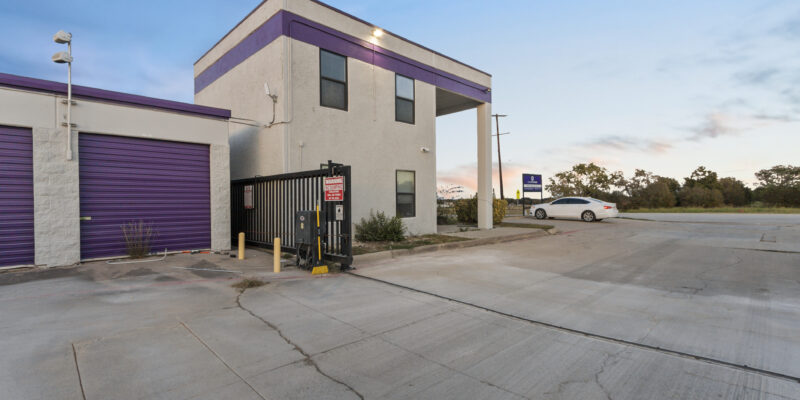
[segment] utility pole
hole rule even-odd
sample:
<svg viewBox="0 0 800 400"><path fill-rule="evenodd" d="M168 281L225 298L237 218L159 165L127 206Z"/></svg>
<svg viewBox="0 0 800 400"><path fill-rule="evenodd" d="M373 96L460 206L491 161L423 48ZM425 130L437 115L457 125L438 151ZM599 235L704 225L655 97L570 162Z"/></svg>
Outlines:
<svg viewBox="0 0 800 400"><path fill-rule="evenodd" d="M492 135L497 137L497 141L498 163L499 171L500 191L501 199L504 199L503 178L502 171L502 167L500 145L500 136L509 134L511 132L502 133L501 135L499 128L499 117L507 117L507 115L499 114L494 114L492 115L496 120L496 135Z"/></svg>

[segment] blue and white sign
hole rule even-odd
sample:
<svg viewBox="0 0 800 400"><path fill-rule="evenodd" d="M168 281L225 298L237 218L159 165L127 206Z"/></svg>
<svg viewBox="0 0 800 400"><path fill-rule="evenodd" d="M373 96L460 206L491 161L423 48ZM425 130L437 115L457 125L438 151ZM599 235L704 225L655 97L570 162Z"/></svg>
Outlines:
<svg viewBox="0 0 800 400"><path fill-rule="evenodd" d="M523 192L542 192L542 175L534 174L523 174Z"/></svg>

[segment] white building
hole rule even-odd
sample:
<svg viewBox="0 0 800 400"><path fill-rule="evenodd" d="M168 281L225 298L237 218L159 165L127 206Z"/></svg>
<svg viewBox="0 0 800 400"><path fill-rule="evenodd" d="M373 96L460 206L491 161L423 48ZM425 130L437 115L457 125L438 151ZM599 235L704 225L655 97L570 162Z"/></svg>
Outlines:
<svg viewBox="0 0 800 400"><path fill-rule="evenodd" d="M491 75L481 71L391 33L315 0L271 0L263 2L197 61L194 67L196 104L231 109L231 178L236 179L315 169L328 160L352 165L353 221L367 215L372 210L403 216L411 233L436 232L436 158L435 117L477 107L479 227L491 229Z"/></svg>
<svg viewBox="0 0 800 400"><path fill-rule="evenodd" d="M47 267L73 264L82 260L121 256L127 252L122 230L123 225L142 222L152 231L151 250L156 252L203 249L230 249L230 198L228 124L229 111L219 109L73 85L73 103L71 109L72 132L68 133L66 125L66 84L0 73L0 267L32 265Z"/></svg>

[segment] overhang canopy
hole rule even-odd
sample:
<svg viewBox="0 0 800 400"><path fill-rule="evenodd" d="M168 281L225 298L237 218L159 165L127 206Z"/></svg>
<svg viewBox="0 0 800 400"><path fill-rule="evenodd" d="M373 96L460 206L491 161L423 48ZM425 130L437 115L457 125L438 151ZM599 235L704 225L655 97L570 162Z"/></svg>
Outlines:
<svg viewBox="0 0 800 400"><path fill-rule="evenodd" d="M475 108L482 103L471 98L437 87L436 90L436 117L441 116L466 110Z"/></svg>

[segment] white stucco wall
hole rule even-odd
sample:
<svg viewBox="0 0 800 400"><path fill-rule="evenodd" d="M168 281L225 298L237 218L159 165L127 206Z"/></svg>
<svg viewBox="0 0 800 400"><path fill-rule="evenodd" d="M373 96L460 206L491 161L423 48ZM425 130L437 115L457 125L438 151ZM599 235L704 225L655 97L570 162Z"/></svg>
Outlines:
<svg viewBox="0 0 800 400"><path fill-rule="evenodd" d="M403 219L411 233L416 234L436 232L435 86L415 80L415 125L395 121L395 73L348 57L348 110L344 111L320 106L319 47L291 39L293 118L289 135L291 171L315 168L329 160L352 165L353 222L368 215L370 210L382 211L391 216L395 215L396 205L395 170L412 170L416 172L416 217ZM299 165L300 153L299 142L305 142L302 155L303 165ZM420 152L423 146L431 149L429 153Z"/></svg>
<svg viewBox="0 0 800 400"><path fill-rule="evenodd" d="M235 117L231 123L231 165L232 179L313 169L329 160L351 165L353 169L353 221L357 222L372 210L394 215L396 210L396 192L395 175L397 170L416 171L416 217L404 219L412 234L436 232L436 153L435 142L436 87L416 80L416 122L411 125L395 121L395 73L352 58L348 58L348 84L349 106L347 111L321 107L319 97L319 47L282 36L232 69L195 95L195 103L230 109ZM195 64L194 73L196 77L282 8L286 10L431 66L487 87L492 86L490 75L388 33L379 39L372 37L373 26L309 0L267 0L260 5ZM276 121L285 123L268 128L247 125L242 119L269 122L272 118L272 107L263 91L263 83L268 82L272 92L278 96ZM422 146L431 149L429 153L420 152Z"/></svg>
<svg viewBox="0 0 800 400"><path fill-rule="evenodd" d="M72 109L72 121L77 125L73 130L73 160L66 161L66 130L59 125L65 121L66 104L62 104L64 97L51 94L4 88L0 88L0 125L32 128L33 134L35 264L42 266L59 266L80 262L80 216L78 146L79 132L138 137L206 144L210 144L212 244L213 249L230 249L230 209L228 122L224 120L161 110L94 101L76 99Z"/></svg>
<svg viewBox="0 0 800 400"><path fill-rule="evenodd" d="M285 38L276 40L253 55L195 95L195 103L213 107L217 107L232 110L232 119L230 123L231 171L231 179L237 179L251 177L258 175L271 175L285 172L283 156L286 124L282 124L288 101L283 78L283 42ZM265 93L264 83L269 84L270 92L278 97L275 120L278 124L268 128L263 126L271 122L273 117L273 108L272 101Z"/></svg>

